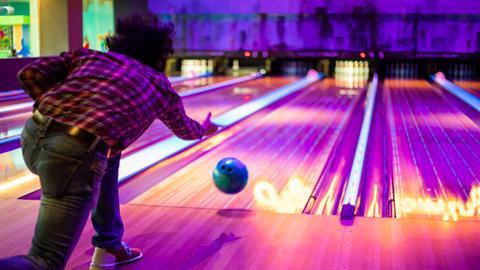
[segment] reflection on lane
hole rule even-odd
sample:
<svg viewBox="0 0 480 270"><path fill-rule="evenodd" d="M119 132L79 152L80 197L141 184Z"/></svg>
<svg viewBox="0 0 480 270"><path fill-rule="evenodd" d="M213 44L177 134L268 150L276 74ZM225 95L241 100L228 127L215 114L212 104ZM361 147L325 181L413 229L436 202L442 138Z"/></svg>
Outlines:
<svg viewBox="0 0 480 270"><path fill-rule="evenodd" d="M6 153L0 154L0 198L15 198L25 194L24 190L31 191L35 190L38 185L36 180L36 176L30 173L26 167L24 163L21 150L17 149Z"/></svg>
<svg viewBox="0 0 480 270"><path fill-rule="evenodd" d="M8 138L19 135L23 129L26 120L30 117L31 113L31 107L28 111L20 113L17 113L13 115L8 115L0 117L0 140Z"/></svg>
<svg viewBox="0 0 480 270"><path fill-rule="evenodd" d="M477 193L480 182L480 127L476 124L458 108L446 99L443 92L424 81L398 81L390 80L385 82L383 99L387 122L385 130L387 140L386 144L389 160L389 171L391 179L384 179L377 185L370 185L368 195L364 198L367 202L365 208L369 209L371 205L386 197L378 196L390 187L379 185L383 183L393 183L394 193L394 212L397 217L429 217L447 220L456 220L460 218L480 218L479 205L477 201Z"/></svg>

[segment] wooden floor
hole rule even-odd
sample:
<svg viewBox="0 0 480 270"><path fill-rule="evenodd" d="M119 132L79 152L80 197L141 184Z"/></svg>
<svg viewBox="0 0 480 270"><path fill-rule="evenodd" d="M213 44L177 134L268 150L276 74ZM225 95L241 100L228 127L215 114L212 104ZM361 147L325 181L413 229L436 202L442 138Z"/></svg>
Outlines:
<svg viewBox="0 0 480 270"><path fill-rule="evenodd" d="M172 208L157 206L133 205L123 205L122 210L126 227L125 240L132 246L143 248L145 257L139 262L120 269L477 269L480 262L480 222L449 222L414 219L387 219L357 218L353 225L341 225L337 216L316 216L277 214L269 212L234 210L215 210L192 208ZM28 250L39 201L1 200L0 205L0 254L7 256L23 253ZM66 269L88 269L89 260L93 250L90 245L91 225L88 225Z"/></svg>

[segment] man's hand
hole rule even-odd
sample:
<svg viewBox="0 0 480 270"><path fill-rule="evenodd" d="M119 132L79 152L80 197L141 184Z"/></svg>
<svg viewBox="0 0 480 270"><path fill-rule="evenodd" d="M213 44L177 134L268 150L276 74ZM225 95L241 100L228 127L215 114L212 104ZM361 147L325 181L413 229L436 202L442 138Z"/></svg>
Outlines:
<svg viewBox="0 0 480 270"><path fill-rule="evenodd" d="M209 136L213 134L218 131L218 126L217 126L211 122L210 117L211 119L211 112L209 112L202 125L205 131L204 137L205 136Z"/></svg>

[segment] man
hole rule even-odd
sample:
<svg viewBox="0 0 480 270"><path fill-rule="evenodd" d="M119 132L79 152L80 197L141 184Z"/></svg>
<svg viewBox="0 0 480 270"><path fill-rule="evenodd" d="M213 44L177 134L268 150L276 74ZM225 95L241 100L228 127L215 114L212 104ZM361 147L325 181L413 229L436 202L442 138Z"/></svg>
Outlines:
<svg viewBox="0 0 480 270"><path fill-rule="evenodd" d="M211 123L209 114L202 125L189 118L185 113L181 99L164 75L159 72L167 56L173 52L173 25L160 23L154 15L136 16L118 21L115 36L106 38L109 53L105 53L83 49L65 53L57 57L42 58L24 68L19 74L19 80L26 92L35 100L33 117L27 121L21 140L25 163L31 171L39 176L42 189L41 204L31 248L28 255L0 260L0 269L63 269L77 242L92 208L92 222L96 232L92 240L95 249L91 266L97 268L110 267L142 258L141 250L131 248L122 241L123 225L120 215L117 183L120 152L137 139L156 118L160 119L177 136L185 140L198 139L216 132L217 127Z"/></svg>

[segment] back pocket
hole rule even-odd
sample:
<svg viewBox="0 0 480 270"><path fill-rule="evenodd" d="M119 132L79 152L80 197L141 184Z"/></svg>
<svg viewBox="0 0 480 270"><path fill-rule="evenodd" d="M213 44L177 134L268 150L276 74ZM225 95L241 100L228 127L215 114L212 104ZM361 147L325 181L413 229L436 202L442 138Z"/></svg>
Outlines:
<svg viewBox="0 0 480 270"><path fill-rule="evenodd" d="M21 134L20 140L22 152L22 154L25 164L30 171L35 174L38 172L36 172L35 163L36 162L39 152L39 146L34 143L35 139L28 132L25 128L24 129Z"/></svg>
<svg viewBox="0 0 480 270"><path fill-rule="evenodd" d="M40 179L43 194L56 198L63 197L72 177L76 174L82 162L82 161L56 153L49 151L43 147L38 157L38 162L36 167L38 175Z"/></svg>

